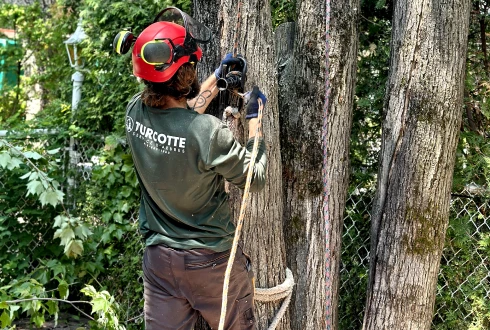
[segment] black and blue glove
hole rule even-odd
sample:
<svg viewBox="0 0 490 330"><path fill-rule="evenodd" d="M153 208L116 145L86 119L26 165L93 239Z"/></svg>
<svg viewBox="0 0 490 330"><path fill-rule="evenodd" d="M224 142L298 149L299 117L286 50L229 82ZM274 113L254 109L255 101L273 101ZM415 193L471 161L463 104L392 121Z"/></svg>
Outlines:
<svg viewBox="0 0 490 330"><path fill-rule="evenodd" d="M265 95L261 92L257 86L254 86L251 92L247 92L244 96L246 113L246 119L256 118L258 117L259 105L258 99L260 98L264 107L267 101L267 99Z"/></svg>
<svg viewBox="0 0 490 330"><path fill-rule="evenodd" d="M216 79L225 78L221 75L223 75L223 67L224 65L231 66L238 65L242 66L242 61L237 57L233 57L232 53L227 53L223 59L222 60L219 67L216 69L214 73L216 77Z"/></svg>

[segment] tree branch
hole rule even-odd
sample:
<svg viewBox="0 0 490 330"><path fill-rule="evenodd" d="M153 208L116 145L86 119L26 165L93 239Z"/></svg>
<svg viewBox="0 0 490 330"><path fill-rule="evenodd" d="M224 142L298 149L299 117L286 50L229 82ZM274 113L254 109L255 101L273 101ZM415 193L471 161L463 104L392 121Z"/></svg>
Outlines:
<svg viewBox="0 0 490 330"><path fill-rule="evenodd" d="M86 301L70 301L61 299L53 298L39 298L33 297L35 298L30 298L14 300L9 301L9 300L5 301L5 303L10 304L14 304L23 302L34 301L40 301L38 300L45 301L51 301L62 302L67 303L71 305L78 311L84 315L86 317L93 321L95 320L94 318L84 312L75 305L76 303L80 303L91 304L90 302Z"/></svg>

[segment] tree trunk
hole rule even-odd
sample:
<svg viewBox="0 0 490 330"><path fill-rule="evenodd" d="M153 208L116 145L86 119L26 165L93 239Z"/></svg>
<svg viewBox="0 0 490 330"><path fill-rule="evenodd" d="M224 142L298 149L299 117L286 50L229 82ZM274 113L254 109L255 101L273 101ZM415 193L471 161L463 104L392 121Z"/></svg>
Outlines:
<svg viewBox="0 0 490 330"><path fill-rule="evenodd" d="M213 31L213 37L210 43L206 44L200 46L203 52L203 59L198 65L198 77L201 82L205 80L208 76L212 74L219 65L221 58L220 43L221 27L218 22L218 9L220 6L221 0L206 0L204 1L194 1L193 12L193 17ZM206 113L219 117L220 115L218 109L218 98L215 98L207 108ZM196 330L209 330L210 328L206 321L200 316L194 328Z"/></svg>
<svg viewBox="0 0 490 330"><path fill-rule="evenodd" d="M199 81L204 81L209 75L213 74L215 69L219 66L222 56L220 46L221 26L218 21L218 14L221 2L221 0L206 0L202 1L194 1L193 13L193 17L213 31L213 37L210 43L206 44L200 45L203 51L203 59L198 65L198 73ZM216 97L207 108L206 113L210 114L217 117L221 116L218 110L218 103L219 97Z"/></svg>
<svg viewBox="0 0 490 330"><path fill-rule="evenodd" d="M240 28L236 27L237 17L237 1L227 0L209 2L205 1L196 1L196 18L211 17L207 23L218 33L214 36L220 45L220 53L215 64L219 63L219 59L228 52L232 52L236 34L238 38L238 53L244 56L248 62L248 78L245 90L251 90L253 85L257 85L268 99L264 112L262 127L267 150L268 164L266 188L261 192L250 195L242 233L242 238L245 252L251 256L253 262L256 281L256 287L266 288L273 287L283 282L285 278L285 251L282 227L283 202L282 197L281 162L278 125L277 85L275 67L275 51L273 45L271 14L268 1L260 0L242 1ZM256 303L257 329L266 329L279 308L281 301L269 303ZM241 195L239 191L232 189L230 193L230 203L236 220L240 209ZM246 124L243 118L237 126L241 128L235 132L240 141L245 141L248 136L248 129L246 137L243 128ZM288 313L282 319L276 329L290 330ZM216 24L212 23L214 19L212 13L218 13Z"/></svg>
<svg viewBox="0 0 490 330"><path fill-rule="evenodd" d="M322 160L321 129L325 96L325 1L305 0L297 3L299 15L296 30L292 22L278 28L276 32L276 42L279 69L281 136L285 204L284 221L288 262L297 280L291 308L292 329L325 329L325 224L322 215ZM330 219L332 226L330 237L332 256L332 300L333 324L336 324L338 296L340 252L344 209L348 183L349 155L348 157L357 57L357 18L358 0L333 1L331 20L331 77L332 91L329 108L328 129L329 151L328 182ZM294 38L285 36L287 30L292 30ZM287 46L291 44L292 39L295 45L288 51Z"/></svg>
<svg viewBox="0 0 490 330"><path fill-rule="evenodd" d="M391 46L391 60L385 100L381 155L377 191L372 216L370 277L363 329L430 329L433 312L440 259L448 222L452 178L458 135L462 114L463 89L470 5L470 1L399 0L395 2Z"/></svg>
<svg viewBox="0 0 490 330"><path fill-rule="evenodd" d="M329 219L331 226L329 237L331 256L332 298L331 304L332 316L332 329L338 329L338 309L340 278L341 242L343 231L343 220L350 175L349 166L350 162L349 155L355 87L357 74L357 58L359 44L358 25L360 6L359 0L347 0L337 1L333 0L331 11L331 28L330 71L330 82L331 90L328 114L328 125L327 129L328 135L327 182Z"/></svg>

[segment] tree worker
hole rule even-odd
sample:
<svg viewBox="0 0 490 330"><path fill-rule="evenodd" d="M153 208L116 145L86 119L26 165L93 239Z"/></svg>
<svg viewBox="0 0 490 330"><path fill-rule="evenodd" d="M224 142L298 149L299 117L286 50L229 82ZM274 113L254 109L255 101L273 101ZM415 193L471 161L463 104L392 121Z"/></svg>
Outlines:
<svg viewBox="0 0 490 330"><path fill-rule="evenodd" d="M228 54L214 73L200 86L197 80L196 67L202 56L202 50L196 44L210 39L211 34L207 28L176 8L172 7L165 10L135 39L128 33L116 36L115 42L119 46L134 42L132 54L133 74L144 82L144 90L133 97L127 106L126 127L128 140L142 193L139 216L139 228L146 244L143 261L145 326L147 330L192 329L200 313L212 328L218 328L225 271L235 231L224 180L244 189L257 124L258 97L265 106L266 98L257 87L247 94L249 100L246 107L250 138L244 148L234 138L231 131L217 118L203 113L211 100L217 95L216 81L223 75L223 65L238 65L237 59ZM255 329L251 260L239 247L234 261L228 295L228 309L224 329ZM264 140L260 137L259 150L253 173L251 191L258 191L265 186L266 157Z"/></svg>

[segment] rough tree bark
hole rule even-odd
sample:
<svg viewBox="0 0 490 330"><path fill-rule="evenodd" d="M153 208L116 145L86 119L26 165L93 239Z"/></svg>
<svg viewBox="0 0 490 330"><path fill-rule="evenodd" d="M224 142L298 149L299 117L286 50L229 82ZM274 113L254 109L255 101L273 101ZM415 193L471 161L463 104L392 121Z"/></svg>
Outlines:
<svg viewBox="0 0 490 330"><path fill-rule="evenodd" d="M349 182L349 153L354 102L354 96L357 73L357 57L359 44L358 25L360 6L360 0L333 0L331 6L331 25L330 78L331 90L327 130L328 134L327 182L329 219L331 223L331 230L329 234L329 238L331 253L332 299L331 303L332 313L332 329L338 329L338 310L340 279L341 242L343 230L343 220Z"/></svg>
<svg viewBox="0 0 490 330"><path fill-rule="evenodd" d="M390 70L386 93L378 186L372 217L370 277L363 329L430 329L432 317L440 259L447 227L452 179L458 135L462 114L463 90L470 4L470 0L399 0L394 3Z"/></svg>
<svg viewBox="0 0 490 330"><path fill-rule="evenodd" d="M315 0L304 0L297 3L298 15L296 30L293 23L282 24L276 31L276 44L278 59L280 95L281 149L283 161L284 195L284 227L287 250L287 260L297 279L291 309L292 329L323 329L325 325L325 228L322 213L322 158L321 131L325 93L325 1ZM329 109L328 128L329 151L328 181L330 220L332 224L330 235L332 258L333 298L331 302L334 324L336 330L339 277L340 253L344 209L349 177L349 142L352 117L358 43L357 28L357 18L358 0L332 1L331 30L330 78L332 89Z"/></svg>
<svg viewBox="0 0 490 330"><path fill-rule="evenodd" d="M198 65L198 73L199 81L204 81L219 65L221 58L220 40L221 32L221 26L218 21L218 9L220 8L221 0L200 0L198 1L194 1L193 13L193 17L211 29L213 33L213 37L210 43L202 45L200 45L203 51L203 59ZM217 117L221 116L218 110L218 98L215 98L208 107L206 113L213 115Z"/></svg>
<svg viewBox="0 0 490 330"><path fill-rule="evenodd" d="M266 188L261 193L251 194L246 213L242 234L245 250L252 258L256 280L256 287L269 288L284 282L286 265L284 241L282 231L282 218L283 210L280 145L279 140L279 126L277 96L277 84L275 68L275 51L273 45L271 11L267 0L256 0L242 1L240 29L236 28L237 12L237 1L227 0L209 2L205 1L196 1L201 17L215 13L217 20L215 27L219 27L219 34L215 36L220 43L220 58L226 53L232 51L234 39L238 33L238 53L243 55L248 61L248 78L245 90L251 90L253 85L257 85L266 94L268 99L263 118L263 132L267 150L268 164ZM266 329L280 306L281 301L272 303L256 303L257 329ZM232 188L230 199L230 205L237 220L241 200L240 193ZM288 313L286 314L276 329L290 330ZM243 132L244 120L238 126L243 129L236 132L242 141L246 139Z"/></svg>
<svg viewBox="0 0 490 330"><path fill-rule="evenodd" d="M212 74L219 65L221 58L220 42L221 28L218 22L218 9L221 3L221 0L205 0L203 1L194 1L193 12L193 17L206 26L211 29L213 33L213 37L210 43L202 45L200 45L203 51L203 59L198 65L198 73L199 81L204 81L208 76ZM218 98L215 98L207 108L206 113L219 117L220 115L218 109ZM200 316L195 326L195 330L209 330L210 328L206 321Z"/></svg>
<svg viewBox="0 0 490 330"><path fill-rule="evenodd" d="M246 89L250 89L254 85L259 86L268 99L263 118L262 125L267 151L268 166L266 187L262 192L251 195L249 205L246 212L243 230L243 239L246 251L251 255L253 261L257 287L267 288L276 286L284 281L286 268L284 239L282 229L283 204L282 193L282 172L279 137L278 101L277 100L278 88L276 79L274 42L272 32L271 12L268 0L251 0L242 2L240 29L236 29L237 11L237 1L227 0L222 0L220 21L222 25L221 48L223 54L233 48L233 40L238 32L238 53L244 55L248 62L248 77ZM257 321L257 329L266 329L280 306L280 302L272 303L256 303ZM286 314L276 329L290 329L289 315ZM234 202L235 218L238 218L239 203Z"/></svg>

